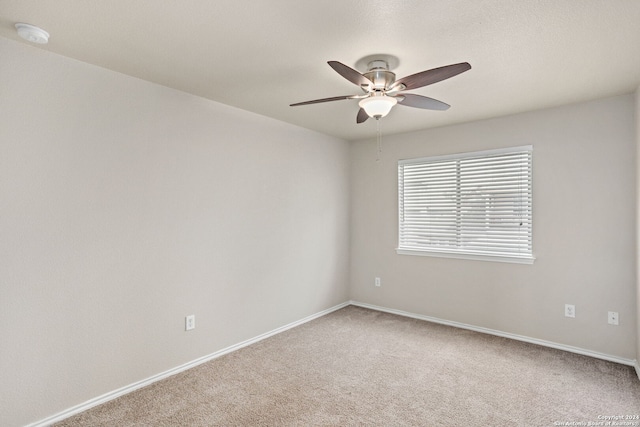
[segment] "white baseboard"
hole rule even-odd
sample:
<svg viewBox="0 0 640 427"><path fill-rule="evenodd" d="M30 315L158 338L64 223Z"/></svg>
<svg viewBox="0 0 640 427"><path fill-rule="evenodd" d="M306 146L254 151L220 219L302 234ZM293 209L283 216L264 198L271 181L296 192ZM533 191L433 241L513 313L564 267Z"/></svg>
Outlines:
<svg viewBox="0 0 640 427"><path fill-rule="evenodd" d="M45 427L97 406L171 376L250 345L310 321L350 305L350 302L345 302L340 304L270 331L255 337L194 360L161 373L113 391L87 401L34 423L30 424L25 427Z"/></svg>
<svg viewBox="0 0 640 427"><path fill-rule="evenodd" d="M601 359L634 367L640 380L640 363L636 360L628 359L571 346L490 329L408 312L359 302L351 300L340 304L286 325L197 359L153 376L92 399L34 423L25 427L45 427L131 392L196 366L255 343L350 305L352 305L379 311L469 330L535 344Z"/></svg>
<svg viewBox="0 0 640 427"><path fill-rule="evenodd" d="M373 305L352 300L350 303L352 305L379 311L417 319L464 329L530 343L574 353L605 360L634 367L640 380L640 365L636 359L628 359L571 346L538 339L491 329L452 321L445 320L433 317L416 314L399 310Z"/></svg>

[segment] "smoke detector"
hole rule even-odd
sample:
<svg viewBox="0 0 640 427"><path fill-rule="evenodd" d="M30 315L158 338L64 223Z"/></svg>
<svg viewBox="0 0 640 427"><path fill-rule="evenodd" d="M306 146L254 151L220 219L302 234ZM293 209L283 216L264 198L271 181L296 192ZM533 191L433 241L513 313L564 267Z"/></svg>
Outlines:
<svg viewBox="0 0 640 427"><path fill-rule="evenodd" d="M49 37L49 33L38 27L28 24L22 23L18 23L14 25L18 34L24 39L30 42L40 44L47 44Z"/></svg>

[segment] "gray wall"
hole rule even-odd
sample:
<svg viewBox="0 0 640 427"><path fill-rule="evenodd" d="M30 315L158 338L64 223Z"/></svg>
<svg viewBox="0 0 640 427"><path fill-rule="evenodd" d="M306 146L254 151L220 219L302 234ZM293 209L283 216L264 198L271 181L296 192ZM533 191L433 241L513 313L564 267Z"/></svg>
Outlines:
<svg viewBox="0 0 640 427"><path fill-rule="evenodd" d="M636 288L636 306L637 328L636 343L637 347L636 352L636 371L640 378L640 262L638 262L638 257L640 253L640 87L636 90L635 102L636 146L636 216L637 220L636 225L636 250L635 254L637 287Z"/></svg>
<svg viewBox="0 0 640 427"><path fill-rule="evenodd" d="M0 385L0 426L16 426L36 421L73 406L316 313L348 300L348 143L339 140L0 38ZM184 332L184 316L196 314L196 330Z"/></svg>
<svg viewBox="0 0 640 427"><path fill-rule="evenodd" d="M356 301L576 347L629 360L636 359L635 224L636 220L634 95L628 95L573 105L419 132L383 137L382 159L377 164L374 139L353 142L351 149L352 168L351 173L351 298ZM533 265L401 255L395 253L397 242L397 160L402 159L490 149L533 144L534 253L537 258ZM620 326L607 325L607 311L619 311ZM564 303L576 305L576 319L564 317ZM382 279L382 287L373 286L376 275ZM439 112L424 112L426 121L431 115Z"/></svg>

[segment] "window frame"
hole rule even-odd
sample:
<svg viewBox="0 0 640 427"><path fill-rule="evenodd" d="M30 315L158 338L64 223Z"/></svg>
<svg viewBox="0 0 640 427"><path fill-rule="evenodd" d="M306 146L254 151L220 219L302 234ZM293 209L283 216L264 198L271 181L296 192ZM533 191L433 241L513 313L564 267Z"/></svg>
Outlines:
<svg viewBox="0 0 640 427"><path fill-rule="evenodd" d="M447 155L404 159L398 160L398 246L396 250L397 254L479 260L526 264L533 264L535 259L533 251L533 145L526 145L499 149L460 153ZM517 153L528 153L528 198L529 202L528 209L528 227L530 252L501 252L486 250L471 250L467 248L436 247L426 245L422 247L412 246L402 246L403 238L403 214L405 207L403 202L404 194L404 169L404 165L416 165L420 164L467 161L471 159L480 159L505 155ZM461 223L461 209L459 205L455 210L456 219L455 223L458 228ZM460 197L460 178L458 174L454 180L456 188L456 197Z"/></svg>

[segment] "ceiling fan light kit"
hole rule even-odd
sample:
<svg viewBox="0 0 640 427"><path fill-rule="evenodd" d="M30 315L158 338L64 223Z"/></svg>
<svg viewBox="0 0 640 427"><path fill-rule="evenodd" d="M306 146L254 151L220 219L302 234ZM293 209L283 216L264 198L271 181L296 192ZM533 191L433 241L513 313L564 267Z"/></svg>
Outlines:
<svg viewBox="0 0 640 427"><path fill-rule="evenodd" d="M381 94L380 95L376 95L365 98L359 101L359 106L364 109L368 116L372 118L379 119L386 116L391 110L393 106L397 104L398 100L394 97L388 96Z"/></svg>
<svg viewBox="0 0 640 427"><path fill-rule="evenodd" d="M359 109L356 119L357 124L366 121L369 117L379 119L386 116L396 104L417 108L432 110L447 110L450 106L443 102L417 94L403 93L403 91L420 88L449 78L471 69L470 64L466 62L450 65L420 72L397 80L395 75L390 68L390 62L397 66L398 59L389 55L378 55L364 58L357 62L361 65L366 64L367 71L363 74L337 61L329 61L328 64L340 75L354 84L360 87L365 95L354 95L340 96L296 103L289 106L296 106L349 99L359 99Z"/></svg>

